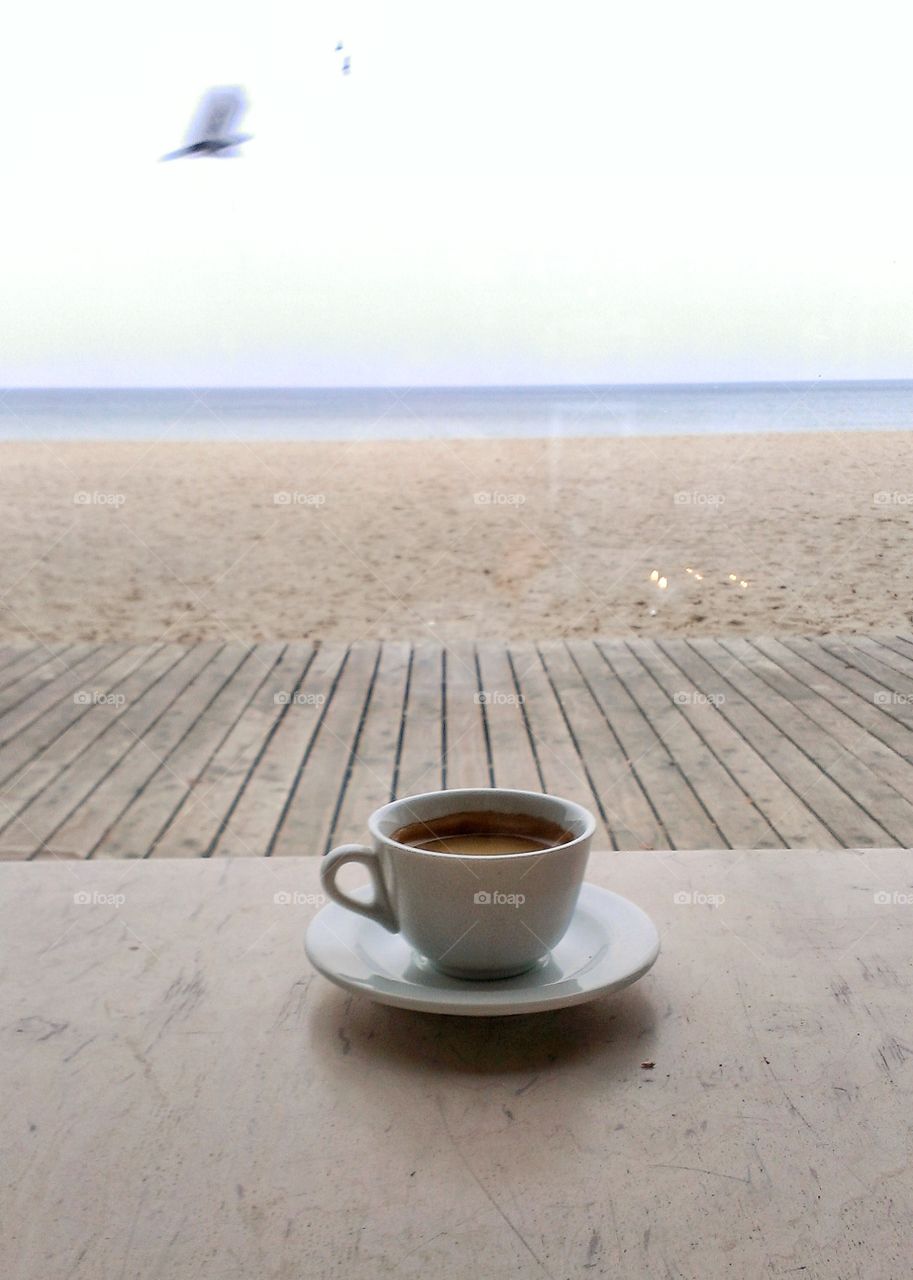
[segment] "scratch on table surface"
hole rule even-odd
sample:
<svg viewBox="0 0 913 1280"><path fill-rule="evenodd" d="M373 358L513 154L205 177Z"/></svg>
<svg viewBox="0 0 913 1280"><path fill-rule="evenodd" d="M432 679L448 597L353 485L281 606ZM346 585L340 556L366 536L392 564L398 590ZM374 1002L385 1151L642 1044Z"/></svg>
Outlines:
<svg viewBox="0 0 913 1280"><path fill-rule="evenodd" d="M433 1098L440 1115L443 1129L454 1152L476 1185L526 1251L550 1280L556 1280L530 1245L523 1234L507 1215L486 1187L469 1162L450 1130L439 1094L434 1093Z"/></svg>
<svg viewBox="0 0 913 1280"><path fill-rule="evenodd" d="M309 975L294 981L279 1011L274 1024L274 1028L282 1028L288 1023L295 1024L299 1023L303 1014L313 976Z"/></svg>
<svg viewBox="0 0 913 1280"><path fill-rule="evenodd" d="M398 1270L406 1260L421 1250L429 1246L435 1241L454 1232L460 1227L474 1218L474 1214L460 1219L446 1228L437 1232L426 1240L422 1241L411 1249L399 1259L394 1269Z"/></svg>
<svg viewBox="0 0 913 1280"><path fill-rule="evenodd" d="M176 1228L168 1239L163 1239L160 1251L154 1268L150 1274L157 1277L164 1274L164 1268L167 1257L179 1238L187 1221L187 1216L185 1213L181 1218Z"/></svg>
<svg viewBox="0 0 913 1280"><path fill-rule="evenodd" d="M884 1048L891 1057L899 1064L903 1064L908 1056L913 1056L913 1048L900 1041L895 1036L890 1036L885 1043Z"/></svg>
<svg viewBox="0 0 913 1280"><path fill-rule="evenodd" d="M174 1020L186 1018L196 1007L206 992L206 984L202 973L198 968L187 982L183 979L183 974L179 974L171 983L164 994L163 1003L168 1007L168 1011L157 1032L147 1047L147 1052L159 1041Z"/></svg>
<svg viewBox="0 0 913 1280"><path fill-rule="evenodd" d="M438 1232L427 1240L422 1241L399 1259L395 1269L398 1270L407 1259L411 1257L420 1250L428 1246L436 1240L449 1233L449 1228Z"/></svg>
<svg viewBox="0 0 913 1280"><path fill-rule="evenodd" d="M756 1141L751 1143L752 1147L754 1151L760 1168L768 1183L772 1185L772 1180L770 1176L758 1149Z"/></svg>
<svg viewBox="0 0 913 1280"><path fill-rule="evenodd" d="M66 1280L68 1280L77 1273L85 1256L94 1240L94 1234L83 1246L67 1274Z"/></svg>
<svg viewBox="0 0 913 1280"><path fill-rule="evenodd" d="M860 967L861 975L864 981L871 983L877 982L884 986L897 987L903 987L910 984L904 982L892 965L878 956L871 956L872 968L860 957L856 956L857 961Z"/></svg>
<svg viewBox="0 0 913 1280"><path fill-rule="evenodd" d="M127 1271L127 1267L132 1250L138 1219L143 1206L146 1194L145 1189L139 1199L134 1213L130 1230L125 1249L122 1268L120 1274L120 1280L124 1280Z"/></svg>
<svg viewBox="0 0 913 1280"><path fill-rule="evenodd" d="M95 1034L83 1042L69 1054L65 1056L62 1060L65 1063L72 1061L83 1049L92 1043L98 1038Z"/></svg>
<svg viewBox="0 0 913 1280"><path fill-rule="evenodd" d="M205 992L205 983L201 970L196 970L188 981L184 981L182 973L175 978L166 991L164 998L167 1003L173 1000L177 1002L177 1013L186 1013L192 1010Z"/></svg>
<svg viewBox="0 0 913 1280"><path fill-rule="evenodd" d="M851 998L849 984L843 979L831 984L831 989L836 1000L845 1006L849 1006Z"/></svg>
<svg viewBox="0 0 913 1280"><path fill-rule="evenodd" d="M794 1102L774 1070L763 1051L763 1047L751 1019L739 979L736 974L735 980L736 988L743 1011L747 1027L765 1062L766 1068L789 1108L815 1136L820 1142L820 1137L814 1127Z"/></svg>
<svg viewBox="0 0 913 1280"><path fill-rule="evenodd" d="M749 1185L751 1181L750 1176L742 1177L725 1173L718 1171L697 1166L690 1166L678 1164L672 1164L661 1163L648 1166L650 1168L661 1168L690 1171L730 1180L737 1181Z"/></svg>
<svg viewBox="0 0 913 1280"><path fill-rule="evenodd" d="M37 1015L31 1015L22 1018L13 1025L17 1033L32 1033L36 1042L40 1043L60 1034L68 1028L69 1021L55 1022ZM34 1034L34 1033L45 1029L43 1034Z"/></svg>
<svg viewBox="0 0 913 1280"><path fill-rule="evenodd" d="M160 1102L166 1106L170 1106L170 1100L160 1084L150 1063L145 1054L131 1038L125 1035L123 1041L130 1051L141 1069L143 1076L152 1087L158 1096Z"/></svg>
<svg viewBox="0 0 913 1280"><path fill-rule="evenodd" d="M598 1231L594 1229L592 1233L588 1244L586 1261L583 1263L585 1269L591 1269L597 1265L597 1255L601 1250L602 1245L600 1235Z"/></svg>

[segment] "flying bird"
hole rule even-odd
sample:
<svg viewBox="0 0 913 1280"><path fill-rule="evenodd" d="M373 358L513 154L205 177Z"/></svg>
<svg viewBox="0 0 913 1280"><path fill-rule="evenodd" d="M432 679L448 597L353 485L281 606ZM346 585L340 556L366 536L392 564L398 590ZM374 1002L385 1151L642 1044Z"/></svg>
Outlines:
<svg viewBox="0 0 913 1280"><path fill-rule="evenodd" d="M209 89L202 98L187 133L184 147L160 157L165 161L192 156L232 156L237 154L237 148L252 136L235 132L247 109L247 99L242 86L220 86Z"/></svg>

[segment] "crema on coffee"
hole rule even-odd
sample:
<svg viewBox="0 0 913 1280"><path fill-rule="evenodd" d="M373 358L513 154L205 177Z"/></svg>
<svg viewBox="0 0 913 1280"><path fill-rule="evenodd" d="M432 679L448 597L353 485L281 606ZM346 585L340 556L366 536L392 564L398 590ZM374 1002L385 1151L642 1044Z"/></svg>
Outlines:
<svg viewBox="0 0 913 1280"><path fill-rule="evenodd" d="M453 854L459 856L487 856L542 851L567 843L576 837L556 823L527 814L511 814L492 811L453 813L438 818L415 822L400 828L393 833L392 839L425 852Z"/></svg>

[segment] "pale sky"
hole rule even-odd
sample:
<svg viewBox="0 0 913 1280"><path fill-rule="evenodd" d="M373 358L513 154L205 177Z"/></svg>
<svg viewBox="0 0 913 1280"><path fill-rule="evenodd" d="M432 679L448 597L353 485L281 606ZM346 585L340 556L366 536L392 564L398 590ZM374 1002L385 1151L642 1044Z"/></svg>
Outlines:
<svg viewBox="0 0 913 1280"><path fill-rule="evenodd" d="M902 3L655 3L373 0L366 4L162 0L138 7L114 0L16 6L5 14L0 75L4 135L0 181L0 385L374 385L560 383L907 377L913 372L913 207L909 17ZM245 85L251 104L243 159L158 163L159 155L178 146L203 89L228 82Z"/></svg>

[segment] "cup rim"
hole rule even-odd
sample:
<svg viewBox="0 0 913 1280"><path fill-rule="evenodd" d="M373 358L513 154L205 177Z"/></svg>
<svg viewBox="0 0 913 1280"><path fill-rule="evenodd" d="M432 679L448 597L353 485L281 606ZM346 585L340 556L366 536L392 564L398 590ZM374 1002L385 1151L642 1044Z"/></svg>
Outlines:
<svg viewBox="0 0 913 1280"><path fill-rule="evenodd" d="M550 793L498 787L488 788L468 788L440 789L397 798L380 807L370 814L367 825L371 836L377 841L392 848L424 857L490 863L494 860L539 858L554 852L571 850L594 835L596 827L596 818L589 809L575 801ZM464 854L422 849L397 841L379 829L379 824L385 814L394 807L412 800L435 796L478 796L486 792L494 792L500 795L551 800L577 811L585 823L585 829L571 840L561 845L554 845L541 849L493 854Z"/></svg>

